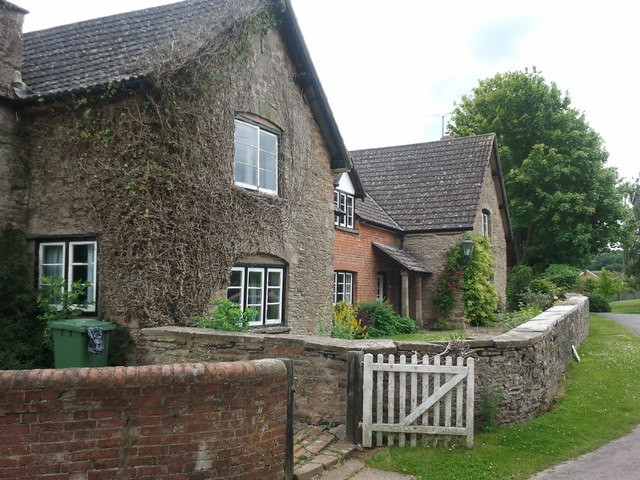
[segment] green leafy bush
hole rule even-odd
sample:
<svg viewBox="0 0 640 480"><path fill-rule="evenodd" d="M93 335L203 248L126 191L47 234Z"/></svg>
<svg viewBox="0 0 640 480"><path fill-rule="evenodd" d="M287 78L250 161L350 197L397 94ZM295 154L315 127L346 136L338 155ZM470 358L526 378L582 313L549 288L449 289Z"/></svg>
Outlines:
<svg viewBox="0 0 640 480"><path fill-rule="evenodd" d="M563 264L551 264L544 272L542 276L560 288L572 288L578 283L580 270L572 266Z"/></svg>
<svg viewBox="0 0 640 480"><path fill-rule="evenodd" d="M520 300L520 296L525 290L534 277L533 269L529 266L525 265L521 265L510 268L508 271L507 277L506 296L507 310L514 311L519 308Z"/></svg>
<svg viewBox="0 0 640 480"><path fill-rule="evenodd" d="M589 312L611 312L611 307L606 297L599 293L595 292L593 293L589 293L586 295L589 299Z"/></svg>
<svg viewBox="0 0 640 480"><path fill-rule="evenodd" d="M66 289L66 283L64 279L60 277L43 277L41 282L45 285L37 298L37 302L42 312L39 318L44 322L63 320L72 317L80 316L92 302L87 301L86 292L91 282L72 282L70 291Z"/></svg>
<svg viewBox="0 0 640 480"><path fill-rule="evenodd" d="M503 333L508 331L530 320L543 312L540 308L534 305L529 305L518 311L498 314L498 321L502 328Z"/></svg>
<svg viewBox="0 0 640 480"><path fill-rule="evenodd" d="M369 323L368 334L369 338L386 338L394 335L415 333L418 329L414 320L397 315L392 306L386 301L381 302L364 302L358 305L358 314L362 314L364 318L367 318Z"/></svg>
<svg viewBox="0 0 640 480"><path fill-rule="evenodd" d="M556 290L556 286L551 281L544 279L533 279L529 284L528 289L533 292L540 293L549 294L553 295Z"/></svg>
<svg viewBox="0 0 640 480"><path fill-rule="evenodd" d="M537 292L530 290L528 287L520 296L520 301L521 309L531 306L536 307L543 311L548 309L552 307L556 298L550 293Z"/></svg>
<svg viewBox="0 0 640 480"><path fill-rule="evenodd" d="M213 298L210 302L213 306L217 307L205 315L195 317L198 327L227 331L238 332L245 332L250 330L249 323L258 313L255 309L247 308L243 312L239 304L226 299L218 298Z"/></svg>
<svg viewBox="0 0 640 480"><path fill-rule="evenodd" d="M340 302L334 306L334 310L332 330L332 337L346 339L363 339L368 337L368 330L367 326L362 324L362 317L358 318L358 312L355 306L344 302Z"/></svg>
<svg viewBox="0 0 640 480"><path fill-rule="evenodd" d="M0 333L0 369L13 370L20 369L51 368L53 364L53 354L45 336L45 324L40 318L42 311L37 304L37 293L28 274L33 267L33 257L27 254L27 246L24 233L8 224L0 232Z"/></svg>

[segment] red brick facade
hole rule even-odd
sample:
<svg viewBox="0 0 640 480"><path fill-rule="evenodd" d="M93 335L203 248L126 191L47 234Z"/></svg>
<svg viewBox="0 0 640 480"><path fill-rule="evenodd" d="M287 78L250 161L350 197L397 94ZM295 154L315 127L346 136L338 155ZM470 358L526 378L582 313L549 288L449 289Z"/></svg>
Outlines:
<svg viewBox="0 0 640 480"><path fill-rule="evenodd" d="M354 288L354 304L376 300L377 290L377 275L382 272L385 277L385 296L392 305L399 311L400 291L400 270L399 265L373 246L372 242L379 242L389 245L400 247L401 243L400 235L392 231L356 221L354 230L340 228L336 228L334 239L334 271L347 271L355 273Z"/></svg>
<svg viewBox="0 0 640 480"><path fill-rule="evenodd" d="M134 479L177 480L214 478L225 479L282 479L284 470L288 380L284 362L276 360L211 364L191 364L83 369L0 371L0 479L96 480L121 478Z"/></svg>

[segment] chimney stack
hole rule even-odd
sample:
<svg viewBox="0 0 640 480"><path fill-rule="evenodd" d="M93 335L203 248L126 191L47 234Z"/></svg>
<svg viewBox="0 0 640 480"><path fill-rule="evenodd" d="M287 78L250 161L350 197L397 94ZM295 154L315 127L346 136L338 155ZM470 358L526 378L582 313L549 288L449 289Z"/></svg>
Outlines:
<svg viewBox="0 0 640 480"><path fill-rule="evenodd" d="M12 88L12 84L18 78L22 62L22 49L23 45L22 36L22 28L25 14L29 12L5 0L0 0L0 96L14 98L14 93Z"/></svg>

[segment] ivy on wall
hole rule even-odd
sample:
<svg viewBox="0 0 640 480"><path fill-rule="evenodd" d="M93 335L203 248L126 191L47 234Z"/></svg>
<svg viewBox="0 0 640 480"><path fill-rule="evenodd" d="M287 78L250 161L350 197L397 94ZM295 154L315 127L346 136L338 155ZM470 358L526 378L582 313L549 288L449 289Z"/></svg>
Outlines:
<svg viewBox="0 0 640 480"><path fill-rule="evenodd" d="M468 262L464 262L460 241L446 253L442 268L436 276L436 289L433 299L441 321L449 319L452 311L461 295L464 302L464 320L472 326L484 326L491 325L495 319L495 313L498 306L498 294L493 282L494 272L494 255L488 238L484 236L472 235L471 237L474 242L474 249Z"/></svg>

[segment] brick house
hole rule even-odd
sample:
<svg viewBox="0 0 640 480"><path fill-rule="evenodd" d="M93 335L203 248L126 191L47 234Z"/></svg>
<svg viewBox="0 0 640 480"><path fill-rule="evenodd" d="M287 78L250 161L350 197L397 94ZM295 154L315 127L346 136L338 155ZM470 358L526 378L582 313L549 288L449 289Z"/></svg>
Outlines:
<svg viewBox="0 0 640 480"><path fill-rule="evenodd" d="M356 170L341 175L334 193L334 201L337 207L334 241L334 302L345 300L356 303L375 300L387 299L401 314L415 319L419 325L428 326L436 320L432 297L434 289L434 275L442 266L444 253L470 232L489 236L496 257L494 282L503 305L505 297L507 260L512 235L495 134L455 139L451 138L433 142L355 151L351 152ZM366 192L360 200L356 199L359 184Z"/></svg>
<svg viewBox="0 0 640 480"><path fill-rule="evenodd" d="M0 225L11 224L25 231L34 257L34 284L42 284L43 277L63 277L67 290L74 280L88 280L91 284L85 294L92 303L87 312L138 329L147 326L192 324L194 316L206 310L211 296L229 297L259 312L252 326L310 333L331 314L332 271L333 177L352 166L288 0L193 0L21 34L25 10L0 0L0 23L4 31L0 72Z"/></svg>

